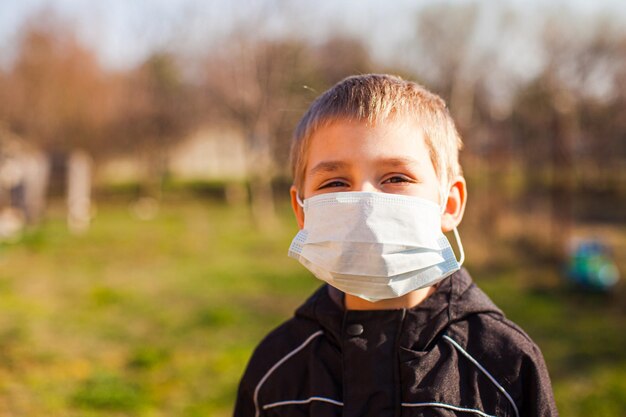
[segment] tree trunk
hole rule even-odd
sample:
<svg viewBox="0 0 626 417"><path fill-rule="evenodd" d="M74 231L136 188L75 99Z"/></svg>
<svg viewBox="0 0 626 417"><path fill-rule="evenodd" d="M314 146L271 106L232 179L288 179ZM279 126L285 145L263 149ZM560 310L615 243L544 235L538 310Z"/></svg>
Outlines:
<svg viewBox="0 0 626 417"><path fill-rule="evenodd" d="M241 182L230 182L225 185L225 197L227 204L234 206L242 205L247 204L249 196L247 188L245 184Z"/></svg>
<svg viewBox="0 0 626 417"><path fill-rule="evenodd" d="M48 156L42 152L37 152L29 155L24 162L24 206L27 224L32 225L38 223L42 218L45 211L47 190L50 172L50 162Z"/></svg>
<svg viewBox="0 0 626 417"><path fill-rule="evenodd" d="M563 260L570 240L573 221L573 195L575 186L574 169L572 150L572 141L573 127L571 121L571 114L557 111L553 117L552 128L553 137L552 160L552 227L553 249L557 259Z"/></svg>
<svg viewBox="0 0 626 417"><path fill-rule="evenodd" d="M82 233L89 229L91 217L91 187L93 162L90 156L86 152L79 150L72 151L68 159L67 182L68 225L69 229L72 233Z"/></svg>
<svg viewBox="0 0 626 417"><path fill-rule="evenodd" d="M248 164L250 168L250 186L251 208L253 219L256 226L264 232L268 232L274 229L278 224L274 203L272 185L272 162L269 132L265 129L258 129L257 132L252 133L250 140L250 163Z"/></svg>
<svg viewBox="0 0 626 417"><path fill-rule="evenodd" d="M142 187L142 197L154 198L156 201L160 202L163 195L163 190L164 180L167 174L168 166L168 162L166 153L163 149L157 148L144 150L145 164L145 175Z"/></svg>

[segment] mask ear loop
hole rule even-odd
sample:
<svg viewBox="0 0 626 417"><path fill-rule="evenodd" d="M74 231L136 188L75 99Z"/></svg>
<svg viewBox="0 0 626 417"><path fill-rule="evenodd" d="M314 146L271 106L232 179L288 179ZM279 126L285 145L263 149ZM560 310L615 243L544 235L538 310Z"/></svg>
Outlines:
<svg viewBox="0 0 626 417"><path fill-rule="evenodd" d="M459 266L463 265L465 258L465 254L464 249L456 225L453 229L453 231L459 252L460 258L457 262ZM446 207L448 198L449 198L450 190L448 191L443 199L442 207L441 212L442 216L445 212ZM442 192L442 196L444 195Z"/></svg>
<svg viewBox="0 0 626 417"><path fill-rule="evenodd" d="M304 208L304 204L302 200L301 200L298 192L296 195L296 200L299 206L303 208Z"/></svg>
<svg viewBox="0 0 626 417"><path fill-rule="evenodd" d="M460 259L456 262L460 265L459 266L463 265L465 259L465 255L462 243L456 226L455 228L454 226L453 230L460 256Z"/></svg>

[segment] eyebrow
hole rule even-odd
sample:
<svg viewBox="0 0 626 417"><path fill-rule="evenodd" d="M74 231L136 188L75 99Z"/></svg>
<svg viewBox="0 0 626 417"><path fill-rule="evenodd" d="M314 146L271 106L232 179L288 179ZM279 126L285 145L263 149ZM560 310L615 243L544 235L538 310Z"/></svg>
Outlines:
<svg viewBox="0 0 626 417"><path fill-rule="evenodd" d="M322 161L316 165L309 171L309 175L316 175L322 173L335 172L346 168L350 165L348 163L341 161Z"/></svg>
<svg viewBox="0 0 626 417"><path fill-rule="evenodd" d="M378 163L383 165L395 167L400 166L419 165L419 163L416 159L412 158L404 157L397 157L393 158L382 158L376 161Z"/></svg>
<svg viewBox="0 0 626 417"><path fill-rule="evenodd" d="M331 173L345 169L351 165L349 163L342 161L322 161L309 170L309 175L313 176L322 173ZM419 164L419 163L416 159L403 157L395 157L391 158L381 158L376 160L375 163L387 166L395 167L402 166L407 166Z"/></svg>

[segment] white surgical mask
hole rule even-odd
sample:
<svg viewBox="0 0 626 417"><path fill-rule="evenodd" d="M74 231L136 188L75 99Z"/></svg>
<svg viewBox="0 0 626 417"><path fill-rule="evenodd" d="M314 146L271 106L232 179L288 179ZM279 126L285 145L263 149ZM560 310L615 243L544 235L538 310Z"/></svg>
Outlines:
<svg viewBox="0 0 626 417"><path fill-rule="evenodd" d="M377 192L339 192L318 195L299 202L304 208L304 226L294 238L289 249L289 256L298 260L318 278L344 292L372 301L398 297L417 289L433 285L460 269L464 256L458 230L453 229L461 256L460 262L456 260L453 250L441 230L441 216L443 209L432 201L417 197Z"/></svg>

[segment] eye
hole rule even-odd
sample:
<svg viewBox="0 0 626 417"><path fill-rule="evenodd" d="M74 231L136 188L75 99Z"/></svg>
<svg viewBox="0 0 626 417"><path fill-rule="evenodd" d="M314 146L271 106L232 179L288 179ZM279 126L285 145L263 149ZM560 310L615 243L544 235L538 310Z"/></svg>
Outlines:
<svg viewBox="0 0 626 417"><path fill-rule="evenodd" d="M321 185L318 189L330 188L341 187L346 187L348 186L346 182L338 180L335 180L328 182Z"/></svg>
<svg viewBox="0 0 626 417"><path fill-rule="evenodd" d="M392 176L386 179L381 183L385 184L389 184L406 183L411 183L416 182L411 179L405 176L397 175Z"/></svg>

